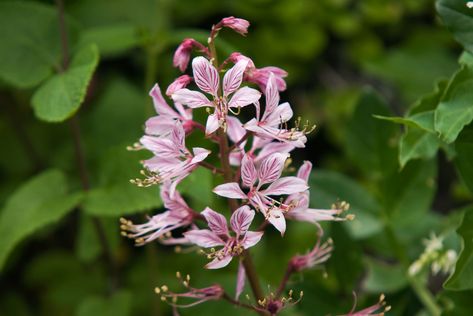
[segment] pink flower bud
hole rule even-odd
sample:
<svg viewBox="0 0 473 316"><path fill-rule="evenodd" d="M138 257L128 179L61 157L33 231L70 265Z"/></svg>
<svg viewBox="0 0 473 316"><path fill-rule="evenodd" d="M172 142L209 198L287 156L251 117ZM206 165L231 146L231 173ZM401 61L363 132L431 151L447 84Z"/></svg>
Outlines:
<svg viewBox="0 0 473 316"><path fill-rule="evenodd" d="M166 95L169 96L170 96L176 91L186 87L191 81L192 83L192 77L191 77L187 75L183 75L179 77L173 82L169 85L166 91Z"/></svg>
<svg viewBox="0 0 473 316"><path fill-rule="evenodd" d="M175 52L173 59L173 65L178 68L183 72L185 71L190 60L190 58L193 48L202 53L208 54L208 50L205 46L193 39L188 38L183 40L183 41L178 47Z"/></svg>
<svg viewBox="0 0 473 316"><path fill-rule="evenodd" d="M221 25L223 27L227 27L232 29L238 33L242 35L246 35L248 31L248 28L250 24L248 21L240 18L236 18L232 16L224 18L223 18L219 24L217 25Z"/></svg>
<svg viewBox="0 0 473 316"><path fill-rule="evenodd" d="M193 44L196 41L192 39L184 39L183 41L178 47L175 52L173 59L173 65L178 68L183 72L185 71L190 60L191 52L192 52Z"/></svg>

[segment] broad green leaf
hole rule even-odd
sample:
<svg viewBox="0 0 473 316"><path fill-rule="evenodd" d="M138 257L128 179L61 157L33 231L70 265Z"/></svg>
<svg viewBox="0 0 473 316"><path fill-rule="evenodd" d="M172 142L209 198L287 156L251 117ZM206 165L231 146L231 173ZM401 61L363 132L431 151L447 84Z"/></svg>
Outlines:
<svg viewBox="0 0 473 316"><path fill-rule="evenodd" d="M111 25L92 27L87 29L82 32L79 42L79 46L94 44L96 44L100 52L102 58L121 54L138 45L140 41L137 28L136 26L129 24L115 24Z"/></svg>
<svg viewBox="0 0 473 316"><path fill-rule="evenodd" d="M399 161L402 169L411 159L429 159L434 157L440 147L443 143L438 137L435 131L435 110L438 105L447 85L447 81L443 80L437 83L435 90L431 93L426 95L421 98L411 106L406 117L396 117L374 116L380 119L406 125L405 130L400 139L399 152Z"/></svg>
<svg viewBox="0 0 473 316"><path fill-rule="evenodd" d="M100 255L101 251L101 245L91 217L85 214L81 214L79 228L76 240L76 254L79 259L84 262L90 262L95 259Z"/></svg>
<svg viewBox="0 0 473 316"><path fill-rule="evenodd" d="M19 88L28 88L33 87L38 84L52 74L54 68L57 68L60 63L60 36L58 26L58 20L57 11L55 7L35 2L17 2L0 2L0 78L10 84Z"/></svg>
<svg viewBox="0 0 473 316"><path fill-rule="evenodd" d="M390 264L374 259L366 259L367 269L367 276L363 283L363 287L365 291L376 294L381 293L393 293L407 286L408 282L404 268L399 264Z"/></svg>
<svg viewBox="0 0 473 316"><path fill-rule="evenodd" d="M385 102L381 98L380 96L370 89L365 89L359 100L354 113L348 125L346 132L346 146L349 156L368 174L373 173L378 177L387 172L396 169L397 163L395 158L396 154L396 148L392 141L395 137L397 132L397 127L391 124L375 118L374 115L388 116L390 113Z"/></svg>
<svg viewBox="0 0 473 316"><path fill-rule="evenodd" d="M473 91L471 87L473 84L473 69L466 67L464 67L456 73L451 80L435 112L435 130L440 134L440 138L447 143L450 143L454 141L465 125L469 124L473 119Z"/></svg>
<svg viewBox="0 0 473 316"><path fill-rule="evenodd" d="M0 268L2 267L8 255L17 244L40 228L58 221L78 204L81 198L81 194L67 194L67 184L63 173L56 170L50 170L42 173L29 181L21 187L10 197L0 215L0 233L2 237L0 241Z"/></svg>
<svg viewBox="0 0 473 316"><path fill-rule="evenodd" d="M392 220L395 220L398 225L411 223L412 219L418 219L417 214L427 212L431 205L436 188L435 186L436 174L436 166L435 161L412 161L400 171L385 177L382 183L380 200L383 206L390 215Z"/></svg>
<svg viewBox="0 0 473 316"><path fill-rule="evenodd" d="M374 117L383 120L389 121L394 123L403 124L408 126L425 130L425 131L433 133L434 124L434 111L426 111L413 115L409 117L389 117L377 115L374 115Z"/></svg>
<svg viewBox="0 0 473 316"><path fill-rule="evenodd" d="M467 1L461 0L436 0L436 8L438 13L447 27L453 34L456 40L463 45L463 47L473 53L473 11L466 6Z"/></svg>
<svg viewBox="0 0 473 316"><path fill-rule="evenodd" d="M473 209L466 210L461 226L457 229L457 233L463 238L461 250L458 260L455 267L455 271L445 283L444 287L449 290L461 291L473 289Z"/></svg>
<svg viewBox="0 0 473 316"><path fill-rule="evenodd" d="M455 159L455 165L461 177L469 189L473 194L473 125L470 125L464 129L455 143L455 147L457 155Z"/></svg>
<svg viewBox="0 0 473 316"><path fill-rule="evenodd" d="M87 316L91 315L112 316L125 316L130 315L131 311L132 299L131 301L132 295L128 292L123 290L113 294L112 296L107 298L103 298L99 296L95 296L87 298L80 304L76 313L76 316Z"/></svg>
<svg viewBox="0 0 473 316"><path fill-rule="evenodd" d="M473 54L467 51L464 51L461 55L459 59L459 64L461 65L465 65L469 67L473 67Z"/></svg>
<svg viewBox="0 0 473 316"><path fill-rule="evenodd" d="M115 146L110 149L103 156L98 169L100 173L100 177L98 180L98 185L88 193L83 204L84 209L88 214L114 217L146 211L162 206L159 196L159 191L157 186L153 186L146 188L142 188L130 183L130 179L141 177L139 160L145 157L143 154L140 155L135 152L130 152L126 150L126 145L121 146Z"/></svg>
<svg viewBox="0 0 473 316"><path fill-rule="evenodd" d="M99 59L98 50L95 45L90 45L84 47L75 54L68 69L63 73L57 74L41 85L32 97L32 103L36 116L40 119L49 122L61 122L72 116L79 108L85 98L88 86Z"/></svg>
<svg viewBox="0 0 473 316"><path fill-rule="evenodd" d="M438 298L439 302L445 307L442 313L442 315L448 316L471 315L471 299L473 296L473 290L468 290L466 291L440 291Z"/></svg>
<svg viewBox="0 0 473 316"><path fill-rule="evenodd" d="M402 168L411 160L416 159L429 159L434 158L436 154L442 143L440 139L434 134L418 128L414 127L408 127L403 135L401 136L399 148L399 162Z"/></svg>
<svg viewBox="0 0 473 316"><path fill-rule="evenodd" d="M315 170L312 174L309 181L310 189L310 206L314 208L330 208L332 204L338 201L345 201L350 203L350 212L356 216L354 220L346 223L346 227L352 236L357 239L367 238L381 231L384 225L378 220L379 205L370 194L356 182L339 173L321 170Z"/></svg>

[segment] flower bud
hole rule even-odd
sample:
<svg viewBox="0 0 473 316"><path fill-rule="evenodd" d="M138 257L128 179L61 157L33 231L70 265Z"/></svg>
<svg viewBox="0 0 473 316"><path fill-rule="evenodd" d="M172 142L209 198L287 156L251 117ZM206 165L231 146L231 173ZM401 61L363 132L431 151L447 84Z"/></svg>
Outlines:
<svg viewBox="0 0 473 316"><path fill-rule="evenodd" d="M240 18L236 18L232 16L230 17L223 18L219 24L223 27L227 27L232 29L236 32L242 35L246 35L248 31L248 28L250 24L248 21Z"/></svg>

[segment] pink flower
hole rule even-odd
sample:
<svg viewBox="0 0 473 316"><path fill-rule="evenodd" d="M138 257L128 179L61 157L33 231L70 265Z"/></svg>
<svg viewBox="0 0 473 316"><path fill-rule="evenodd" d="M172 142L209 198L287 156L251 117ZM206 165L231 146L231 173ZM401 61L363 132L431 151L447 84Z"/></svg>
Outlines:
<svg viewBox="0 0 473 316"><path fill-rule="evenodd" d="M304 180L293 176L280 178L284 167L288 154L274 153L269 156L256 168L253 158L248 155L244 156L241 163L241 179L243 187L249 188L248 193L244 193L237 182L233 182L220 185L214 188L213 192L221 196L234 199L248 199L250 204L262 212L267 220L278 230L284 235L286 224L284 214L290 207L283 204L278 200L269 196L288 195L305 191L309 189ZM270 185L265 189L261 188L268 183Z"/></svg>
<svg viewBox="0 0 473 316"><path fill-rule="evenodd" d="M192 153L185 147L185 133L182 125L180 121L176 121L175 126L168 137L143 136L140 140L141 145L153 153L155 156L142 162L148 172L150 172L144 180L136 179L131 181L139 186L146 187L155 184L170 181L171 183L169 191L171 196L173 196L177 184L190 174L198 165L202 161L210 154L209 150L198 147L193 148Z"/></svg>
<svg viewBox="0 0 473 316"><path fill-rule="evenodd" d="M248 206L242 206L233 213L230 220L230 225L232 230L237 236L231 236L228 230L227 222L225 217L209 208L207 208L201 213L205 218L210 229L191 230L183 234L190 242L204 248L211 248L219 246L223 246L223 248L214 252L208 253L208 258L213 260L204 267L210 269L216 269L224 267L228 265L234 256L240 256L244 250L254 246L261 238L264 232L258 232L248 231L255 214Z"/></svg>
<svg viewBox="0 0 473 316"><path fill-rule="evenodd" d="M257 136L289 143L297 147L305 147L304 143L308 140L305 135L305 130L300 131L296 128L287 129L286 123L292 118L293 112L288 102L279 105L279 93L276 84L274 75L271 74L267 85L265 94L266 100L266 105L264 113L261 117L258 114L258 119L253 118L243 126L248 130L254 132Z"/></svg>
<svg viewBox="0 0 473 316"><path fill-rule="evenodd" d="M355 297L355 302L352 310L347 314L341 316L382 316L391 309L391 306L386 306L385 298L386 297L382 294L379 299L379 300L376 304L364 309L357 312L354 311L356 307L356 294Z"/></svg>
<svg viewBox="0 0 473 316"><path fill-rule="evenodd" d="M149 135L164 136L170 133L175 126L177 121L181 122L186 132L188 132L193 129L192 109L185 109L180 103L175 103L175 107L177 111L170 107L162 95L159 85L157 83L148 94L152 97L155 109L158 115L150 118L146 121L145 128L145 133ZM181 79L182 82L185 79Z"/></svg>
<svg viewBox="0 0 473 316"><path fill-rule="evenodd" d="M286 218L292 219L300 221L304 221L315 224L321 221L341 221L353 219L353 215L350 214L345 217L340 217L341 214L348 209L349 205L345 202L340 203L338 209L335 204L333 209L315 209L309 208L309 191L304 191L304 192L293 194L287 197L284 204L292 206L285 214ZM308 161L304 161L303 165L298 169L297 177L304 180L307 185L312 168L312 164Z"/></svg>
<svg viewBox="0 0 473 316"><path fill-rule="evenodd" d="M167 210L150 218L147 223L135 225L129 220L122 218L120 219L121 225L122 235L129 238L135 239L136 245L140 246L162 237L175 229L191 225L196 216L194 211L189 207L177 190L173 196L170 195L171 182L165 182L161 187L161 198Z"/></svg>
<svg viewBox="0 0 473 316"><path fill-rule="evenodd" d="M191 77L187 75L183 75L179 77L174 81L174 82L169 85L166 91L166 95L169 96L170 96L176 91L186 87L191 81L192 83L192 77Z"/></svg>
<svg viewBox="0 0 473 316"><path fill-rule="evenodd" d="M173 65L181 70L181 72L184 72L190 60L191 53L194 48L201 52L207 52L207 48L205 46L193 39L188 38L183 40L183 41L178 47L175 52L173 59Z"/></svg>
<svg viewBox="0 0 473 316"><path fill-rule="evenodd" d="M250 24L248 21L240 18L236 18L232 16L224 18L223 18L219 24L217 24L217 26L221 25L223 27L227 27L232 29L238 33L242 35L246 35L248 31L248 28Z"/></svg>
<svg viewBox="0 0 473 316"><path fill-rule="evenodd" d="M225 125L228 112L257 102L262 94L258 91L248 87L239 88L242 82L243 73L247 63L245 60L237 63L227 71L223 79L223 96L219 96L218 92L220 84L219 74L216 68L205 57L195 57L192 63L193 68L194 80L200 90L212 96L212 101L207 98L205 94L184 88L173 93L172 97L175 102L189 106L190 108L209 107L214 108L214 113L208 116L206 127L206 134L208 135L214 132L220 127Z"/></svg>
<svg viewBox="0 0 473 316"><path fill-rule="evenodd" d="M258 85L262 91L266 90L269 78L272 72L275 77L276 85L279 91L284 91L287 86L284 78L287 77L288 73L282 69L278 67L271 66L260 68L256 68L254 64L251 59L237 52L235 52L230 55L229 60L235 63L241 60L248 60L248 65L245 71L244 80L245 81L254 83Z"/></svg>
<svg viewBox="0 0 473 316"><path fill-rule="evenodd" d="M155 293L161 296L161 300L166 301L169 299L171 300L170 305L177 308L185 308L190 307L212 300L217 300L221 299L225 292L223 288L219 284L215 284L209 287L199 289L191 287L188 280L183 281L184 286L189 290L184 293L176 293L169 291L168 287L164 285L160 287L155 288ZM178 304L178 300L184 298L189 299L193 299L196 301L186 304Z"/></svg>
<svg viewBox="0 0 473 316"><path fill-rule="evenodd" d="M289 268L293 271L299 272L308 269L325 262L330 258L333 247L333 243L331 239L321 245L320 243L321 239L320 235L316 244L311 251L304 255L297 255L292 258L289 263Z"/></svg>

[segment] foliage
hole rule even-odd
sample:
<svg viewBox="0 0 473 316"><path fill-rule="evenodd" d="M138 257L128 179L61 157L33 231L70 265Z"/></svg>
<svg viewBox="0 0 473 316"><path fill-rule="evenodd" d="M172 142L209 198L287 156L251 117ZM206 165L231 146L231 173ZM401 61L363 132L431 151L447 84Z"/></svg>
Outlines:
<svg viewBox="0 0 473 316"><path fill-rule="evenodd" d="M217 19L232 14L253 22L245 40L227 31L221 33L216 47L223 58L234 49L254 58L257 68L276 64L289 71L287 90L282 94L302 117L318 124L315 132L309 138L306 153L299 151L292 157L294 161L311 160L315 166L310 178L312 208L326 208L336 201L349 201L355 221L323 224L324 230L334 238L335 249L323 272L317 270L295 277L294 291L304 290L305 296L301 303L284 311L283 315L345 314L352 307L352 290L356 288L358 307L369 305L382 291L393 309L387 315L471 314L472 269L473 133L473 42L473 9L468 9L464 0L420 0L356 1L351 0L213 1L147 1L116 0L113 5L103 1L79 0L65 2L65 25L70 55L64 60L57 6L45 1L7 1L0 3L0 144L0 202L0 282L10 285L0 290L0 315L171 315L171 309L161 302L152 289L159 284L175 285L175 270L192 274L192 283L206 285L209 279L219 279L225 288L233 292L235 271L201 271L204 260L161 247L134 248L128 240L119 237L119 218L126 215L138 221L163 209L156 188L137 188L128 181L139 176L139 161L150 157L127 149L141 136L145 120L153 111L147 94L155 82L170 83L178 72L169 66L175 48L185 36L206 42L205 30ZM293 229L293 235L282 240L276 232L252 253L264 283L275 287L293 251L303 253L313 245L314 231L310 224ZM210 189L222 181L204 168L181 184L183 195L199 210L208 205L225 206ZM424 240L433 232L444 241L440 254L452 249L459 255L454 268L434 275L431 262L412 275L408 270L425 252ZM218 313L239 315L239 310L216 301L190 311L197 316ZM189 147L203 145L191 137ZM203 111L195 114L200 121L207 115ZM83 157L77 157L77 145L82 148ZM74 136L77 131L81 134L80 145ZM86 173L79 167L78 160L86 167Z"/></svg>

